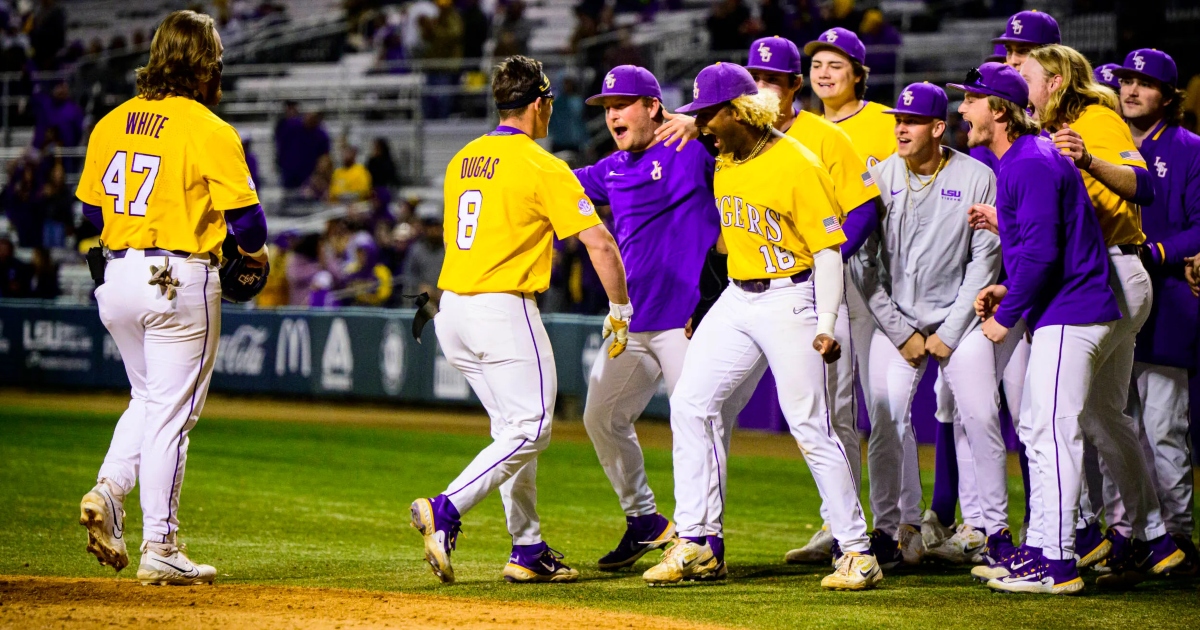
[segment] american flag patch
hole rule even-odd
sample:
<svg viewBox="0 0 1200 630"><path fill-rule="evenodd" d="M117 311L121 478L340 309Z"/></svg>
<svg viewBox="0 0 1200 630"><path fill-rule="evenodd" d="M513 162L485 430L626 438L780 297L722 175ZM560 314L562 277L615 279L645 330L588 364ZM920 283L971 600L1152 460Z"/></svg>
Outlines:
<svg viewBox="0 0 1200 630"><path fill-rule="evenodd" d="M1124 151L1119 154L1120 158L1124 160L1136 161L1140 161L1144 162L1144 159L1137 150L1132 150L1128 151Z"/></svg>
<svg viewBox="0 0 1200 630"><path fill-rule="evenodd" d="M837 217L831 216L832 217L825 218L822 223L827 233L832 233L840 229L841 225Z"/></svg>
<svg viewBox="0 0 1200 630"><path fill-rule="evenodd" d="M860 176L865 186L875 185L875 181L870 171L866 171Z"/></svg>

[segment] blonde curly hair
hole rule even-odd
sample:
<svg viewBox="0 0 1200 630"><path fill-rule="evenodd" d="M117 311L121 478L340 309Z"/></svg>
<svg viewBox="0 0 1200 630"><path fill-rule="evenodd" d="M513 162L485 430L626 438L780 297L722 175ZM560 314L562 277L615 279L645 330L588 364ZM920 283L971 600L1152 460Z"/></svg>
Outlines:
<svg viewBox="0 0 1200 630"><path fill-rule="evenodd" d="M1051 93L1043 112L1039 112L1041 126L1052 131L1060 130L1063 125L1075 122L1089 105L1100 105L1119 112L1117 96L1113 91L1105 88L1095 81L1091 65L1083 55L1072 48L1058 44L1036 48L1030 54L1030 58L1036 61L1043 69L1047 79L1057 75L1063 78L1061 88Z"/></svg>
<svg viewBox="0 0 1200 630"><path fill-rule="evenodd" d="M739 96L728 103L734 115L738 120L763 129L773 127L775 122L779 115L780 105L780 100L777 94L770 90L761 90L756 94Z"/></svg>

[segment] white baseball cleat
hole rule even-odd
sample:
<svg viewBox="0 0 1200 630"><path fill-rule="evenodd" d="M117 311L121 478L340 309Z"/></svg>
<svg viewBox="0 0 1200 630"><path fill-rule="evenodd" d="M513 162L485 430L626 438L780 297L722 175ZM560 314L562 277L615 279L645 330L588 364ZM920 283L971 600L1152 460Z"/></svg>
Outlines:
<svg viewBox="0 0 1200 630"><path fill-rule="evenodd" d="M215 568L209 565L193 563L185 554L183 548L171 543L151 543L147 541L142 544L142 556L137 575L138 580L144 585L174 585L181 586L201 584L210 584L214 581L216 574Z"/></svg>
<svg viewBox="0 0 1200 630"><path fill-rule="evenodd" d="M905 524L898 527L898 545L902 560L901 565L907 567L914 567L919 566L926 552L926 548L920 531L912 525Z"/></svg>
<svg viewBox="0 0 1200 630"><path fill-rule="evenodd" d="M834 573L822 578L821 587L832 590L865 590L873 588L883 581L882 569L873 555L854 552L847 552L838 560Z"/></svg>
<svg viewBox="0 0 1200 630"><path fill-rule="evenodd" d="M119 573L129 562L126 543L123 537L125 513L123 509L123 496L115 492L107 480L100 480L93 489L84 496L80 505L81 514L79 522L87 529L89 541L86 549L97 558L101 565L113 567Z"/></svg>
<svg viewBox="0 0 1200 630"><path fill-rule="evenodd" d="M983 558L982 554L986 547L987 539L985 533L967 524L961 524L950 538L937 545L926 550L930 557L946 562L956 564L978 564L982 562Z"/></svg>
<svg viewBox="0 0 1200 630"><path fill-rule="evenodd" d="M652 567L643 573L643 580L652 586L678 583L682 581L706 581L716 576L722 567L707 544L701 545L683 538L677 538L664 554L659 564Z"/></svg>
<svg viewBox="0 0 1200 630"><path fill-rule="evenodd" d="M790 564L817 563L827 563L833 558L832 550L834 539L827 522L812 537L807 544L801 548L788 551L785 555L785 561Z"/></svg>
<svg viewBox="0 0 1200 630"><path fill-rule="evenodd" d="M956 533L952 527L947 527L942 525L936 513L931 510L925 510L921 519L921 532L923 541L928 552L932 553L932 550L942 544Z"/></svg>

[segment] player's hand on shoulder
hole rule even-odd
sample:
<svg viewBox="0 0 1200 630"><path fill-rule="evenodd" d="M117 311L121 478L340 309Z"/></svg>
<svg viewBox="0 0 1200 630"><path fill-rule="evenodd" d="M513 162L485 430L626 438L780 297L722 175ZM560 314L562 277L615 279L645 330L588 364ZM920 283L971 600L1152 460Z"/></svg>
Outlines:
<svg viewBox="0 0 1200 630"><path fill-rule="evenodd" d="M918 367L924 359L926 352L926 341L920 332L914 332L905 343L901 345L898 349L903 359L914 367Z"/></svg>
<svg viewBox="0 0 1200 630"><path fill-rule="evenodd" d="M996 208L991 205L978 203L971 206L968 212L968 219L971 227L977 230L986 230L998 235L998 226Z"/></svg>
<svg viewBox="0 0 1200 630"><path fill-rule="evenodd" d="M994 343L999 344L1004 342L1008 333L1009 329L998 322L993 318L988 318L983 322L982 331L985 337Z"/></svg>
<svg viewBox="0 0 1200 630"><path fill-rule="evenodd" d="M1053 134L1053 140L1060 153L1072 159L1077 167L1083 169L1090 165L1090 156L1087 151L1084 141L1080 135L1065 123L1062 128Z"/></svg>
<svg viewBox="0 0 1200 630"><path fill-rule="evenodd" d="M928 354L940 361L945 361L952 355L953 349L946 345L935 332L928 337L925 341L925 349Z"/></svg>
<svg viewBox="0 0 1200 630"><path fill-rule="evenodd" d="M614 338L609 350L609 358L614 359L625 351L628 342L629 324L633 311L632 303L618 304L610 302L610 313L604 320L602 338L607 339L611 334Z"/></svg>
<svg viewBox="0 0 1200 630"><path fill-rule="evenodd" d="M813 342L813 348L820 353L823 359L826 364L833 364L840 358L841 354L840 344L833 338L826 334L817 334Z"/></svg>
<svg viewBox="0 0 1200 630"><path fill-rule="evenodd" d="M679 141L676 151L681 151L688 142L699 137L699 131L695 124L695 118L682 114L671 114L664 111L664 123L656 130L655 135L656 142L661 142L666 146L671 146L674 142Z"/></svg>
<svg viewBox="0 0 1200 630"><path fill-rule="evenodd" d="M1007 293L1007 288L1002 285L996 284L984 288L977 296L974 305L976 315L984 319L990 318L994 313L996 309Z"/></svg>

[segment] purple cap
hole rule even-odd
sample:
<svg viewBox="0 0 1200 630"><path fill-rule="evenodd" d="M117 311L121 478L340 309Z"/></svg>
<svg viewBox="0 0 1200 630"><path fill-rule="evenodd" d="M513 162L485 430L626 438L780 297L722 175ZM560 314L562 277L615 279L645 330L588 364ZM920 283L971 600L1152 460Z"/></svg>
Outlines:
<svg viewBox="0 0 1200 630"><path fill-rule="evenodd" d="M995 96L1012 102L1018 106L1023 108L1028 106L1028 85L1016 70L1004 64L996 62L988 62L968 72L965 82L961 84L947 84L948 87L966 92Z"/></svg>
<svg viewBox="0 0 1200 630"><path fill-rule="evenodd" d="M676 109L681 113L688 113L730 101L741 96L758 94L757 84L745 68L734 63L718 62L703 69L697 76L694 83L693 102Z"/></svg>
<svg viewBox="0 0 1200 630"><path fill-rule="evenodd" d="M605 98L610 97L651 97L662 101L660 85L651 72L644 68L632 65L622 65L613 68L605 77L601 93L585 100L588 105L602 105Z"/></svg>
<svg viewBox="0 0 1200 630"><path fill-rule="evenodd" d="M1096 67L1093 72L1095 78L1097 82L1119 92L1120 86L1117 75L1114 73L1118 69L1122 67L1118 64L1112 63L1108 63Z"/></svg>
<svg viewBox="0 0 1200 630"><path fill-rule="evenodd" d="M1007 53L1006 46L1002 43L998 43L994 45L993 53L985 57L985 62L1005 62L1007 58Z"/></svg>
<svg viewBox="0 0 1200 630"><path fill-rule="evenodd" d="M1153 49L1140 49L1130 52L1126 57L1123 65L1113 72L1117 77L1140 77L1149 78L1170 86L1175 87L1178 77L1176 63L1167 53Z"/></svg>
<svg viewBox="0 0 1200 630"><path fill-rule="evenodd" d="M761 70L793 74L802 74L800 51L792 41L779 36L756 39L750 46L748 60L747 69Z"/></svg>
<svg viewBox="0 0 1200 630"><path fill-rule="evenodd" d="M991 41L995 43L1029 44L1039 46L1061 43L1061 36L1058 24L1054 18L1048 14L1032 10L1022 11L1012 16L1009 20L1004 35Z"/></svg>
<svg viewBox="0 0 1200 630"><path fill-rule="evenodd" d="M927 82L911 84L904 89L897 99L895 109L885 110L885 114L908 114L945 120L947 113L948 98L944 90L940 87Z"/></svg>
<svg viewBox="0 0 1200 630"><path fill-rule="evenodd" d="M850 30L840 27L836 27L826 30L817 39L806 44L804 48L804 54L811 57L818 51L824 49L833 49L838 51L861 64L865 64L865 47L857 35Z"/></svg>

